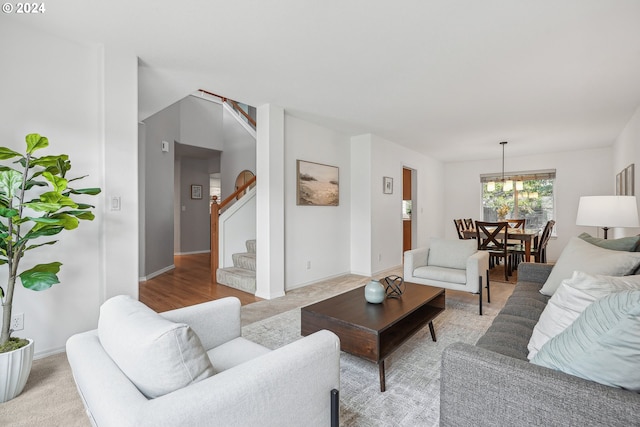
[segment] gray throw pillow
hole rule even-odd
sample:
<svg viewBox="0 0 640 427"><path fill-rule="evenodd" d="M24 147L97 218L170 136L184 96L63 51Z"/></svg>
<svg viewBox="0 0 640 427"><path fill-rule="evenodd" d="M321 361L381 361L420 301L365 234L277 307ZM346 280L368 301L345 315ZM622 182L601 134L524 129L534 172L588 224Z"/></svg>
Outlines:
<svg viewBox="0 0 640 427"><path fill-rule="evenodd" d="M634 251L636 247L640 242L640 236L632 236L615 239L604 239L592 236L587 233L581 233L578 237L585 241L597 246L607 249L621 251Z"/></svg>

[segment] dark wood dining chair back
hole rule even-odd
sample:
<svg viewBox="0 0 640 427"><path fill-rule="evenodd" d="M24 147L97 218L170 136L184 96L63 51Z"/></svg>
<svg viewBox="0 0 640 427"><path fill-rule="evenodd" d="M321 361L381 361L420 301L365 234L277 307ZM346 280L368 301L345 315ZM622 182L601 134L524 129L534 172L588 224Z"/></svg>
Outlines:
<svg viewBox="0 0 640 427"><path fill-rule="evenodd" d="M526 221L526 219L506 219L506 221L511 228L515 228L523 230L525 229Z"/></svg>
<svg viewBox="0 0 640 427"><path fill-rule="evenodd" d="M553 228L555 224L555 220L549 220L546 225L539 239L538 244L534 253L536 262L546 263L546 247L550 239Z"/></svg>
<svg viewBox="0 0 640 427"><path fill-rule="evenodd" d="M467 218L469 219L464 219L465 228L468 230L470 230L474 229L474 222L472 218Z"/></svg>
<svg viewBox="0 0 640 427"><path fill-rule="evenodd" d="M508 222L488 222L476 221L476 236L478 244L478 250L503 250L506 246L505 230L508 226Z"/></svg>
<svg viewBox="0 0 640 427"><path fill-rule="evenodd" d="M508 278L511 274L511 261L510 263L511 252L507 243L507 230L509 226L507 222L489 222L475 221L476 231L477 249L489 251L491 260L504 259L504 264L505 280L508 281Z"/></svg>
<svg viewBox="0 0 640 427"><path fill-rule="evenodd" d="M462 219L454 219L454 223L459 239L465 239L463 232L464 230L464 224Z"/></svg>

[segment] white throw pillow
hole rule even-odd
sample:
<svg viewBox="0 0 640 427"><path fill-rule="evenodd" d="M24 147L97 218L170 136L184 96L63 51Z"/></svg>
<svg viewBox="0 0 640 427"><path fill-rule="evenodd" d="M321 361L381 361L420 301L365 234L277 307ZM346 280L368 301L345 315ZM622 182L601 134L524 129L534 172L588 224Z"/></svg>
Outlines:
<svg viewBox="0 0 640 427"><path fill-rule="evenodd" d="M618 277L597 275L591 275L577 270L570 279L563 280L557 290L550 299L539 319L534 329L528 345L529 352L528 357L530 361L546 342L563 331L575 321L585 308L598 299L615 292L626 290L640 290L640 275Z"/></svg>
<svg viewBox="0 0 640 427"><path fill-rule="evenodd" d="M475 239L454 240L448 239L432 238L430 242L428 260L428 265L465 270L468 258L477 252L477 243Z"/></svg>
<svg viewBox="0 0 640 427"><path fill-rule="evenodd" d="M99 339L104 349L123 372L147 398L155 398L179 389L213 375L214 371L210 361L198 337L187 324L169 321L138 301L122 294L108 300L101 306L98 327Z"/></svg>
<svg viewBox="0 0 640 427"><path fill-rule="evenodd" d="M599 299L587 307L579 317L567 329L544 345L531 362L543 366L603 384L636 392L640 392L640 290L616 292Z"/></svg>
<svg viewBox="0 0 640 427"><path fill-rule="evenodd" d="M572 237L567 245L562 252L540 292L545 295L552 296L563 280L570 278L574 271L581 271L592 274L598 274L612 276L621 276L632 273L640 263L640 252L628 252L605 249L589 243L577 237Z"/></svg>

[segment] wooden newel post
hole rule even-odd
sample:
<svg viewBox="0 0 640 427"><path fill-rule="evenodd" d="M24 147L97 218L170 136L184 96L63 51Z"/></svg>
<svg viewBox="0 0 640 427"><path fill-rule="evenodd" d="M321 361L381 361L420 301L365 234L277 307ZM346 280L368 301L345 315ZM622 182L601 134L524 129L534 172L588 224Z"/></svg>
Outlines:
<svg viewBox="0 0 640 427"><path fill-rule="evenodd" d="M218 228L219 220L218 222L220 206L217 202L217 196L213 196L212 201L211 207L210 222L211 222L210 229L211 233L210 240L211 238L210 245L211 245L210 258L212 282L215 283L216 281L216 274L219 264L219 237Z"/></svg>

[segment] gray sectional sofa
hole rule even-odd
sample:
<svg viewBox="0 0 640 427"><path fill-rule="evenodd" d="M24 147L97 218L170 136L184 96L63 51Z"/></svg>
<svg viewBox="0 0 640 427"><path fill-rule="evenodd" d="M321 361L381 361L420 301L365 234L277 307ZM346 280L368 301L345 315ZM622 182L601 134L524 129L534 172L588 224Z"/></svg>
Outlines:
<svg viewBox="0 0 640 427"><path fill-rule="evenodd" d="M523 263L518 266L518 282L511 296L490 327L475 345L456 343L446 348L442 355L440 409L440 426L475 426L640 426L640 394L600 384L530 363L527 358L528 352L527 346L533 330L550 297L538 293L554 266L545 264Z"/></svg>

